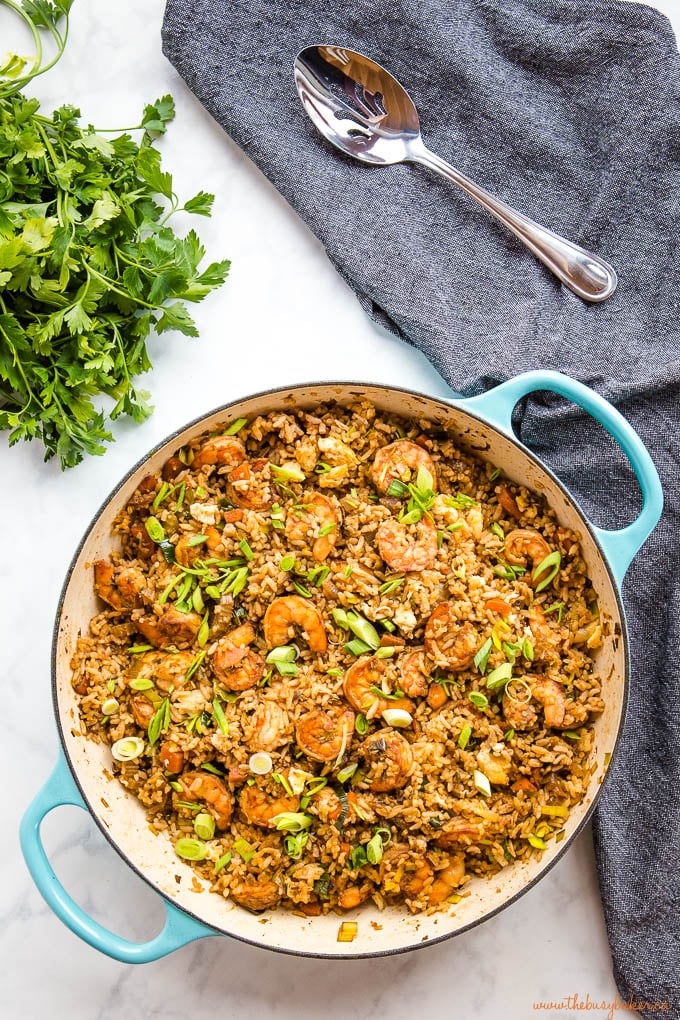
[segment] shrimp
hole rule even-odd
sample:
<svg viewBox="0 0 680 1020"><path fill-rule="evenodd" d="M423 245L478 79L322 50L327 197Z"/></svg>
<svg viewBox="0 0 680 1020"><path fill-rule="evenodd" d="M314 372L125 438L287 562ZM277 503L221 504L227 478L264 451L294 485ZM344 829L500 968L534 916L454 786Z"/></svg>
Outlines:
<svg viewBox="0 0 680 1020"><path fill-rule="evenodd" d="M424 642L426 655L437 665L452 670L463 670L471 664L479 646L479 638L472 624L467 621L462 623L457 619L455 604L449 601L440 603L429 617L425 630Z"/></svg>
<svg viewBox="0 0 680 1020"><path fill-rule="evenodd" d="M552 552L544 538L536 531L532 529L515 529L506 536L505 543L505 557L510 564L518 566L527 566L530 560L533 570ZM534 578L532 573L529 583L537 584L541 577Z"/></svg>
<svg viewBox="0 0 680 1020"><path fill-rule="evenodd" d="M262 657L247 648L255 639L255 631L251 623L247 622L233 630L218 641L211 661L212 669L221 684L229 691L243 691L255 686L261 679L265 671L265 663Z"/></svg>
<svg viewBox="0 0 680 1020"><path fill-rule="evenodd" d="M246 460L246 452L243 443L239 440L231 436L218 435L210 438L201 445L195 455L191 465L193 470L212 465L233 469Z"/></svg>
<svg viewBox="0 0 680 1020"><path fill-rule="evenodd" d="M361 782L364 787L369 787L374 793L387 792L402 788L407 783L415 764L415 759L411 746L402 735L391 729L386 729L372 734L359 746L359 755L365 763L365 775Z"/></svg>
<svg viewBox="0 0 680 1020"><path fill-rule="evenodd" d="M339 528L342 520L340 510L336 503L323 494L316 493L303 499L303 509L292 508L288 511L285 528L287 538L294 544L306 545L312 540L312 554L314 559L319 562L327 558L337 543L339 535ZM318 531L325 531L322 536Z"/></svg>
<svg viewBox="0 0 680 1020"><path fill-rule="evenodd" d="M552 728L560 728L563 724L566 712L567 702L563 687L555 680L545 677L539 677L530 682L531 692L534 699L543 706L545 725Z"/></svg>
<svg viewBox="0 0 680 1020"><path fill-rule="evenodd" d="M314 605L301 596L291 595L277 598L271 602L264 616L263 627L265 639L270 648L285 645L294 635L294 627L301 628L311 651L325 652L327 648L326 630L322 617Z"/></svg>
<svg viewBox="0 0 680 1020"><path fill-rule="evenodd" d="M275 908L279 904L281 897L280 889L274 880L260 877L256 880L248 878L243 879L231 886L229 892L230 896L237 904L254 913L260 913L265 910Z"/></svg>
<svg viewBox="0 0 680 1020"><path fill-rule="evenodd" d="M239 806L244 816L250 824L265 828L274 828L276 823L272 821L276 816L284 812L295 813L299 808L299 797L282 795L273 797L257 786L246 786L241 789L239 796Z"/></svg>
<svg viewBox="0 0 680 1020"><path fill-rule="evenodd" d="M223 830L229 827L233 810L233 802L232 795L223 781L218 777L202 771L195 771L182 774L178 780L186 792L186 800L190 801L199 800L205 801L213 811L217 827Z"/></svg>
<svg viewBox="0 0 680 1020"><path fill-rule="evenodd" d="M152 679L158 688L167 692L172 687L181 687L186 681L186 673L192 664L193 660L192 654L187 651L172 653L164 653L156 651L151 651L145 653L133 662L126 675L126 679L128 683L133 679L148 678Z"/></svg>
<svg viewBox="0 0 680 1020"><path fill-rule="evenodd" d="M536 659L540 660L559 659L560 655L559 647L562 640L559 627L551 626L541 606L535 603L530 606L527 614L532 636L534 640L533 645Z"/></svg>
<svg viewBox="0 0 680 1020"><path fill-rule="evenodd" d="M495 785L509 785L509 770L512 758L512 750L500 741L500 744L488 745L483 745L477 753L477 763L480 769L490 782Z"/></svg>
<svg viewBox="0 0 680 1020"><path fill-rule="evenodd" d="M265 459L258 459L252 462L244 461L229 472L227 483L227 492L231 500L238 507L258 511L264 510L271 506L274 501L274 497L270 480L271 476L269 462Z"/></svg>
<svg viewBox="0 0 680 1020"><path fill-rule="evenodd" d="M120 611L140 608L143 604L142 593L145 587L145 579L143 574L137 567L115 567L107 560L97 560L94 565L95 580L94 585L96 591L100 598L113 608Z"/></svg>
<svg viewBox="0 0 680 1020"><path fill-rule="evenodd" d="M244 728L248 746L252 750L271 750L288 743L290 726L288 712L273 701L268 700L260 703Z"/></svg>
<svg viewBox="0 0 680 1020"><path fill-rule="evenodd" d="M460 852L447 857L443 868L437 871L433 882L428 892L428 900L430 904L435 905L442 903L453 894L455 889L464 883L466 879L465 866L465 854Z"/></svg>
<svg viewBox="0 0 680 1020"><path fill-rule="evenodd" d="M349 885L338 895L338 905L341 909L346 910L354 909L367 900L371 892L371 887L370 883L365 883L361 886Z"/></svg>
<svg viewBox="0 0 680 1020"><path fill-rule="evenodd" d="M321 437L318 441L318 447L331 469L318 475L317 484L322 488L336 487L345 484L351 469L357 462L357 457L348 445L334 437Z"/></svg>
<svg viewBox="0 0 680 1020"><path fill-rule="evenodd" d="M512 681L506 686L502 700L502 713L507 724L513 729L519 731L529 729L536 723L536 710L530 702L530 692L524 684L519 685ZM517 696L521 690L526 694L526 698Z"/></svg>
<svg viewBox="0 0 680 1020"><path fill-rule="evenodd" d="M297 744L308 757L320 762L340 761L351 744L354 729L355 715L352 710L332 706L324 710L315 708L298 719L295 730Z"/></svg>
<svg viewBox="0 0 680 1020"><path fill-rule="evenodd" d="M468 846L482 838L484 830L483 822L457 816L450 819L438 833L433 842L438 847L445 849L460 846Z"/></svg>
<svg viewBox="0 0 680 1020"><path fill-rule="evenodd" d="M192 645L196 639L202 623L201 617L195 612L184 613L173 607L169 607L159 616L151 616L143 617L135 621L136 628L150 643L157 647L173 645L179 648Z"/></svg>
<svg viewBox="0 0 680 1020"><path fill-rule="evenodd" d="M399 892L407 899L417 899L432 880L434 872L428 861L404 845L395 845L389 847L383 855L380 864L380 885L387 895Z"/></svg>
<svg viewBox="0 0 680 1020"><path fill-rule="evenodd" d="M185 759L184 753L174 741L165 741L160 745L159 756L162 767L168 772L175 774L180 773L184 767Z"/></svg>
<svg viewBox="0 0 680 1020"><path fill-rule="evenodd" d="M367 719L379 718L387 708L402 708L408 711L413 707L412 702L405 698L388 698L379 694L375 688L381 688L382 679L386 668L384 661L371 656L362 656L346 671L343 681L343 689L345 697L352 707L365 715Z"/></svg>
<svg viewBox="0 0 680 1020"><path fill-rule="evenodd" d="M183 534L175 545L175 556L177 563L184 567L191 567L197 559L206 557L206 549L212 556L216 553L222 543L222 536L216 527L208 526L203 533L206 537L205 543L190 544L196 539L196 535L190 534Z"/></svg>
<svg viewBox="0 0 680 1020"><path fill-rule="evenodd" d="M419 649L411 651L399 659L399 666L401 677L401 687L406 694L411 697L421 697L426 695L428 691L428 669L423 651Z"/></svg>
<svg viewBox="0 0 680 1020"><path fill-rule="evenodd" d="M379 554L392 570L402 572L421 571L431 566L436 558L438 550L437 529L431 520L425 517L413 525L406 525L395 518L389 518L380 524L376 533L376 542Z"/></svg>
<svg viewBox="0 0 680 1020"><path fill-rule="evenodd" d="M408 440L399 440L380 448L377 452L370 470L370 476L376 488L382 493L386 493L393 481L409 482L413 478L417 476L418 469L422 467L428 471L432 478L432 490L436 490L437 486L435 466L429 453L422 447L415 443Z"/></svg>

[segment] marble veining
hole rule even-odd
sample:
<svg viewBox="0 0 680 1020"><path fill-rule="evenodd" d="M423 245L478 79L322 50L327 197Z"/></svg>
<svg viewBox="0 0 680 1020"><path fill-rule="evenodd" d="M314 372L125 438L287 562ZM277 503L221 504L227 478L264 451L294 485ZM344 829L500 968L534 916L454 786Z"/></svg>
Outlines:
<svg viewBox="0 0 680 1020"><path fill-rule="evenodd" d="M116 443L107 454L63 475L54 461L44 465L38 445L8 451L4 436L0 441L3 554L0 558L1 677L4 726L0 747L6 851L2 856L0 894L0 1017L29 1019L112 1020L132 1016L170 1020L294 1020L401 1020L414 1015L446 1018L464 1015L486 1020L575 1015L535 1009L534 1004L573 997L612 1001L616 997L588 831L538 886L484 925L453 940L398 957L353 961L318 961L270 953L220 936L195 943L156 963L136 968L119 964L94 951L69 932L45 905L25 870L16 835L22 812L51 770L58 750L50 692L51 634L59 593L73 552L93 513L126 470L165 435L201 413L247 392L306 380L354 378L403 385L444 396L451 391L420 354L371 326L316 241L256 169L198 106L160 52L161 0L75 1L68 49L58 67L32 87L46 108L69 102L80 106L85 118L101 126L134 124L145 102L172 91L179 112L161 147L179 193L187 198L200 187L217 193L214 218L197 224L211 258L230 256L234 266L228 285L195 309L201 340L166 335L150 342L154 370L144 384L152 391L157 412L144 427L115 424ZM46 846L58 875L75 898L102 923L131 938L148 939L159 929L164 912L155 894L125 866L84 813L70 807L53 812L43 827ZM16 45L6 11L0 9L0 51ZM658 0L657 6L680 24L675 0Z"/></svg>

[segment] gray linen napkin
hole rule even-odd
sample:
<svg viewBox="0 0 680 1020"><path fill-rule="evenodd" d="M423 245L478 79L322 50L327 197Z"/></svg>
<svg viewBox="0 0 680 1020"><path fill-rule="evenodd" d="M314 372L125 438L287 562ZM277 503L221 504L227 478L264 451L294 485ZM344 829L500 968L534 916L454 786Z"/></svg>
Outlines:
<svg viewBox="0 0 680 1020"><path fill-rule="evenodd" d="M526 369L550 366L577 377L617 403L651 449L665 487L666 508L662 522L635 562L624 585L633 659L632 697L620 755L595 819L594 831L602 896L618 987L648 1018L660 1014L643 1003L672 1002L666 1017L680 1018L680 534L679 130L680 65L670 25L659 13L641 5L604 0L356 0L230 0L168 0L163 49L202 103L270 179L324 243L329 256L372 317L424 352L456 391L472 395ZM326 144L305 117L294 89L291 66L298 49L317 43L347 44L386 65L407 86L421 114L425 139L435 151L514 206L613 262L621 277L616 295L602 305L587 305L563 288L520 244L453 187L415 166L372 168L348 161ZM539 393L517 410L520 438L555 468L595 521L612 528L634 519L638 490L621 455L600 427L560 399Z"/></svg>

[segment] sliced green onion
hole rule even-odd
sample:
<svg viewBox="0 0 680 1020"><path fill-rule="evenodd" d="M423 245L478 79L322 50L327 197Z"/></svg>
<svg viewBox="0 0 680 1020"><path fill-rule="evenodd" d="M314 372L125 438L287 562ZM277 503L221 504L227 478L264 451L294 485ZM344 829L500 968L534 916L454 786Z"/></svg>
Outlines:
<svg viewBox="0 0 680 1020"><path fill-rule="evenodd" d="M282 661L283 662L276 662L275 665L277 672L282 676L297 676L299 672L298 666L294 663ZM270 672L270 679L271 677L271 670Z"/></svg>
<svg viewBox="0 0 680 1020"><path fill-rule="evenodd" d="M350 563L345 569L344 573L344 577L348 579L351 575L353 571L353 567Z"/></svg>
<svg viewBox="0 0 680 1020"><path fill-rule="evenodd" d="M116 691L117 683L115 679L111 678L107 683L107 689L110 694L112 694Z"/></svg>
<svg viewBox="0 0 680 1020"><path fill-rule="evenodd" d="M559 550L554 550L539 563L532 571L532 581L536 582L541 575L548 571L550 572L536 586L535 590L536 594L545 589L552 582L559 572L562 557Z"/></svg>
<svg viewBox="0 0 680 1020"><path fill-rule="evenodd" d="M176 781L173 780L169 781L169 786L177 793L182 794L184 793L184 789L180 783Z"/></svg>
<svg viewBox="0 0 680 1020"><path fill-rule="evenodd" d="M180 510L183 504L186 488L186 483L182 482L179 486L179 492L177 500L175 504L175 510L176 512Z"/></svg>
<svg viewBox="0 0 680 1020"><path fill-rule="evenodd" d="M312 598L313 594L310 590L299 582L293 582L293 586L296 592L300 595L305 598Z"/></svg>
<svg viewBox="0 0 680 1020"><path fill-rule="evenodd" d="M532 834L527 837L528 841L532 847L543 850L547 848L547 845L544 840L537 836Z"/></svg>
<svg viewBox="0 0 680 1020"><path fill-rule="evenodd" d="M137 645L133 645L127 650L131 654L139 654L149 650L153 649L154 646L150 644L141 644Z"/></svg>
<svg viewBox="0 0 680 1020"><path fill-rule="evenodd" d="M343 670L339 668L331 668L326 671L326 675L333 677L339 677L343 675Z"/></svg>
<svg viewBox="0 0 680 1020"><path fill-rule="evenodd" d="M473 776L474 784L478 791L487 796L491 796L491 788L489 780L485 774L478 770L474 770Z"/></svg>
<svg viewBox="0 0 680 1020"><path fill-rule="evenodd" d="M335 623L343 629L349 629L349 623L347 611L339 607L332 609L331 614Z"/></svg>
<svg viewBox="0 0 680 1020"><path fill-rule="evenodd" d="M365 846L367 861L372 864L378 864L381 860L383 856L383 845L381 837L377 832Z"/></svg>
<svg viewBox="0 0 680 1020"><path fill-rule="evenodd" d="M293 790L287 777L281 773L277 772L272 772L272 778L281 785L282 785L286 793L291 798L294 794Z"/></svg>
<svg viewBox="0 0 680 1020"><path fill-rule="evenodd" d="M398 479L394 479L389 486L387 490L387 495L397 498L404 498L409 494L409 490L408 486Z"/></svg>
<svg viewBox="0 0 680 1020"><path fill-rule="evenodd" d="M298 467L292 463L285 466L276 465L270 462L269 466L272 471L276 474L278 478L284 481L304 482L306 477L303 471Z"/></svg>
<svg viewBox="0 0 680 1020"><path fill-rule="evenodd" d="M297 646L293 644L292 645L276 646L266 655L266 663L293 662L299 657L299 650Z"/></svg>
<svg viewBox="0 0 680 1020"><path fill-rule="evenodd" d="M205 843L198 839L190 838L180 838L175 844L174 848L177 855L184 859L192 861L200 861L205 859L208 851Z"/></svg>
<svg viewBox="0 0 680 1020"><path fill-rule="evenodd" d="M320 474L324 474L329 472L332 470L332 466L322 461L318 461L314 469L315 473Z"/></svg>
<svg viewBox="0 0 680 1020"><path fill-rule="evenodd" d="M137 678L130 681L129 686L132 689L136 691L142 691L149 690L155 686L152 680L148 678Z"/></svg>
<svg viewBox="0 0 680 1020"><path fill-rule="evenodd" d="M503 739L507 742L513 739L515 735L515 730L513 729L509 729L504 735Z"/></svg>
<svg viewBox="0 0 680 1020"><path fill-rule="evenodd" d="M282 812L270 818L278 831L299 832L310 827L312 823L312 817L306 814L297 812Z"/></svg>
<svg viewBox="0 0 680 1020"><path fill-rule="evenodd" d="M163 482L159 491L153 501L152 506L153 510L158 510L159 507L164 500L171 491L170 487L167 482Z"/></svg>
<svg viewBox="0 0 680 1020"><path fill-rule="evenodd" d="M192 548L205 543L208 539L208 536L203 534L198 534L193 536L188 540L187 544L187 548Z"/></svg>
<svg viewBox="0 0 680 1020"><path fill-rule="evenodd" d="M215 874L220 874L218 873L225 868L231 861L232 857L232 851L230 850L220 857L215 863Z"/></svg>
<svg viewBox="0 0 680 1020"><path fill-rule="evenodd" d="M570 730L566 730L561 732L564 734L562 735L572 740L580 740L582 735L577 732Z"/></svg>
<svg viewBox="0 0 680 1020"><path fill-rule="evenodd" d="M226 436L230 436L235 435L247 424L248 418L239 418L232 423L223 433Z"/></svg>
<svg viewBox="0 0 680 1020"><path fill-rule="evenodd" d="M444 537L444 532L438 529L436 533L437 541L437 548L440 549L442 548Z"/></svg>
<svg viewBox="0 0 680 1020"><path fill-rule="evenodd" d="M155 516L149 516L145 521L145 528L150 538L158 545L166 539L166 533L160 521Z"/></svg>
<svg viewBox="0 0 680 1020"><path fill-rule="evenodd" d="M415 487L423 493L428 493L432 491L434 483L434 480L432 475L427 468L421 465L418 469L415 485Z"/></svg>
<svg viewBox="0 0 680 1020"><path fill-rule="evenodd" d="M484 710L488 708L488 700L485 695L480 692L474 691L467 696L472 703L474 705L481 710Z"/></svg>
<svg viewBox="0 0 680 1020"><path fill-rule="evenodd" d="M221 598L221 593L219 587L212 585L210 585L205 587L205 594L209 596L212 599L216 601Z"/></svg>
<svg viewBox="0 0 680 1020"><path fill-rule="evenodd" d="M368 862L367 854L364 846L357 846L350 851L350 866L352 870L356 870L360 868Z"/></svg>
<svg viewBox="0 0 680 1020"><path fill-rule="evenodd" d="M199 499L203 498L206 494L205 490L202 486L198 485L195 491L195 496Z"/></svg>
<svg viewBox="0 0 680 1020"><path fill-rule="evenodd" d="M272 770L273 762L270 754L261 750L251 755L248 763L250 771L257 775L266 775Z"/></svg>
<svg viewBox="0 0 680 1020"><path fill-rule="evenodd" d="M115 714L119 711L119 701L115 698L111 697L106 699L101 706L102 713L105 717L109 717Z"/></svg>
<svg viewBox="0 0 680 1020"><path fill-rule="evenodd" d="M319 566L312 569L307 573L306 578L309 582L314 584L318 587L320 587L330 573L330 568L324 565L323 566Z"/></svg>
<svg viewBox="0 0 680 1020"><path fill-rule="evenodd" d="M522 653L525 659L529 661L534 661L534 649L531 641L528 637L523 640L522 646Z"/></svg>
<svg viewBox="0 0 680 1020"><path fill-rule="evenodd" d="M309 833L304 831L296 835L287 835L284 839L284 847L289 857L293 860L299 860L302 856L303 850L309 839Z"/></svg>
<svg viewBox="0 0 680 1020"><path fill-rule="evenodd" d="M479 505L477 501L463 493L459 493L452 497L452 505L459 509L467 509Z"/></svg>
<svg viewBox="0 0 680 1020"><path fill-rule="evenodd" d="M368 652L372 651L371 647L361 640L355 638L343 645L344 649L348 652L358 657L359 656Z"/></svg>
<svg viewBox="0 0 680 1020"><path fill-rule="evenodd" d="M123 737L114 743L111 747L112 757L119 762L127 762L135 759L143 753L144 749L144 741L138 737Z"/></svg>
<svg viewBox="0 0 680 1020"><path fill-rule="evenodd" d="M244 539L239 542L240 548L247 560L251 561L254 557L254 554L250 546L247 541Z"/></svg>
<svg viewBox="0 0 680 1020"><path fill-rule="evenodd" d="M203 617L197 636L197 644L203 649L209 638L210 631L209 616L208 611L206 611Z"/></svg>
<svg viewBox="0 0 680 1020"><path fill-rule="evenodd" d="M489 481L495 481L502 473L502 468L495 468L491 473L489 477Z"/></svg>
<svg viewBox="0 0 680 1020"><path fill-rule="evenodd" d="M349 628L357 637L371 648L376 650L380 645L380 637L374 626L364 617L353 611L348 611L346 614L347 623Z"/></svg>
<svg viewBox="0 0 680 1020"><path fill-rule="evenodd" d="M466 747L472 734L472 728L469 723L465 723L458 738L457 744L459 748L464 750Z"/></svg>
<svg viewBox="0 0 680 1020"><path fill-rule="evenodd" d="M394 623L389 619L384 619L377 621L383 628L383 629L389 633L395 633L397 628Z"/></svg>
<svg viewBox="0 0 680 1020"><path fill-rule="evenodd" d="M194 830L199 839L204 840L209 840L213 838L215 833L215 821L211 814L205 812L201 812L194 818Z"/></svg>
<svg viewBox="0 0 680 1020"><path fill-rule="evenodd" d="M170 722L170 705L169 698L165 698L161 702L159 707L150 721L148 727L148 733L149 743L152 745L157 741L161 733L165 731L168 727Z"/></svg>
<svg viewBox="0 0 680 1020"><path fill-rule="evenodd" d="M232 845L232 851L238 854L247 865L254 855L255 851L254 847L241 837L238 837Z"/></svg>
<svg viewBox="0 0 680 1020"><path fill-rule="evenodd" d="M375 650L375 657L381 659L389 658L393 657L398 650L396 646L381 646Z"/></svg>
<svg viewBox="0 0 680 1020"><path fill-rule="evenodd" d="M337 780L341 783L344 783L353 777L358 767L358 763L355 762L347 766L339 771L336 776Z"/></svg>
<svg viewBox="0 0 680 1020"><path fill-rule="evenodd" d="M553 603L551 606L543 609L543 612L546 616L554 612L557 612L557 617L558 623L561 623L564 609L565 605L563 601Z"/></svg>
<svg viewBox="0 0 680 1020"><path fill-rule="evenodd" d="M227 735L229 731L229 725L218 698L214 699L212 704L213 716L221 732L225 735Z"/></svg>
<svg viewBox="0 0 680 1020"><path fill-rule="evenodd" d="M488 638L477 652L474 658L474 664L483 676L487 667L489 657L491 653L493 645L492 639Z"/></svg>
<svg viewBox="0 0 680 1020"><path fill-rule="evenodd" d="M495 521L489 526L489 530L498 537L501 541L505 541L505 533L501 525L496 521Z"/></svg>
<svg viewBox="0 0 680 1020"><path fill-rule="evenodd" d="M292 570L295 565L295 556L290 554L286 554L281 560L279 564L280 571L287 572Z"/></svg>
<svg viewBox="0 0 680 1020"><path fill-rule="evenodd" d="M512 678L512 667L509 662L505 662L492 671L488 676L486 680L486 685L489 690L496 690L506 685Z"/></svg>
<svg viewBox="0 0 680 1020"><path fill-rule="evenodd" d="M392 594L406 579L402 576L390 579L381 584L379 588L379 592L384 595Z"/></svg>
<svg viewBox="0 0 680 1020"><path fill-rule="evenodd" d="M224 772L220 769L210 762L206 762L201 765L201 769L205 771L220 777L224 776Z"/></svg>
<svg viewBox="0 0 680 1020"><path fill-rule="evenodd" d="M336 528L336 523L332 522L325 525L320 528L318 532L318 537L324 537L328 535L332 531Z"/></svg>
<svg viewBox="0 0 680 1020"><path fill-rule="evenodd" d="M356 716L355 725L355 729L358 735L363 736L368 732L369 728L369 723L364 714L360 714Z"/></svg>

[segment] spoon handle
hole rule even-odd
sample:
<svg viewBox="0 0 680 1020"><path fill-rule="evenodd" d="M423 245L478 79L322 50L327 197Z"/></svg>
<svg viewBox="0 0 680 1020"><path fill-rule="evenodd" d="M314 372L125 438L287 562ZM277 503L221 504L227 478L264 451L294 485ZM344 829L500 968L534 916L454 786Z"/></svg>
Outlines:
<svg viewBox="0 0 680 1020"><path fill-rule="evenodd" d="M410 159L434 171L458 186L515 235L545 265L568 287L581 298L590 302L601 302L613 293L617 284L617 277L613 268L604 260L531 220L485 190L424 146L411 150Z"/></svg>

